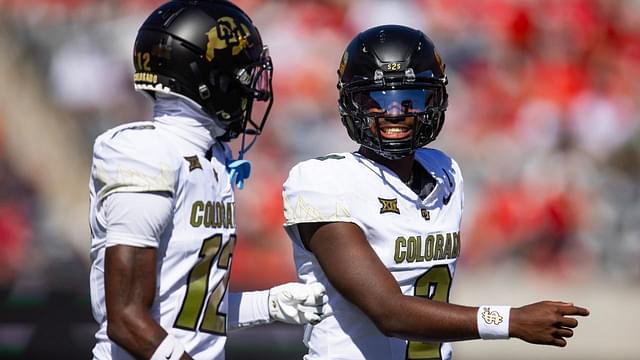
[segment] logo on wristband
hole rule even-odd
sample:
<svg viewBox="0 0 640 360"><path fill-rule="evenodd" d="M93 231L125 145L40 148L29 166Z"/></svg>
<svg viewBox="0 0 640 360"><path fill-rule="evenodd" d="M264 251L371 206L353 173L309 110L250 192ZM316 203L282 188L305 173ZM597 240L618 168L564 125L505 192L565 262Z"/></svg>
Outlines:
<svg viewBox="0 0 640 360"><path fill-rule="evenodd" d="M490 311L490 308L486 307L485 306L484 310L481 315L486 324L493 324L498 325L503 322L503 317L496 311Z"/></svg>

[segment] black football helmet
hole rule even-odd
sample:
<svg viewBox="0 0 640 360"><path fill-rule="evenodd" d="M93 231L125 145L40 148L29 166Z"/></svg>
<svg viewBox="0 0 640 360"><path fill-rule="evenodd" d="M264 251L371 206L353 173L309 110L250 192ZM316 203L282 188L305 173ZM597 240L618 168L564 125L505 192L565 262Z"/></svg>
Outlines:
<svg viewBox="0 0 640 360"><path fill-rule="evenodd" d="M226 132L220 140L227 141L242 134L259 135L264 126L273 101L272 88L272 63L267 48L263 44L258 30L247 15L236 5L224 0L182 1L175 0L162 5L149 16L139 29L135 43L133 56L135 69L134 80L135 89L144 91L154 97L156 92L169 93L194 102L213 118ZM261 120L256 122L251 117L254 100L267 101L267 106Z"/></svg>
<svg viewBox="0 0 640 360"><path fill-rule="evenodd" d="M447 81L442 60L433 43L423 32L408 27L396 25L386 25L371 28L357 35L350 43L344 53L338 70L339 108L342 121L352 139L362 145L389 159L397 159L411 154L418 148L425 146L436 138L442 128L448 103L446 89ZM410 137L399 139L387 139L382 137L379 125L381 117L389 122L400 121L409 116L416 117Z"/></svg>

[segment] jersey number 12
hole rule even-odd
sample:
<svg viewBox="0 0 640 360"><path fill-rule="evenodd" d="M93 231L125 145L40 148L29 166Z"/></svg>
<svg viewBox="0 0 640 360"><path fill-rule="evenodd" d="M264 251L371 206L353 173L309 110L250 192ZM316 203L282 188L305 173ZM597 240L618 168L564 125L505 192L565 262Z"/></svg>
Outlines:
<svg viewBox="0 0 640 360"><path fill-rule="evenodd" d="M208 288L209 276L213 261L217 257L217 268L228 270L235 243L236 236L231 234L229 240L222 248L222 234L217 234L204 240L199 254L200 259L189 273L187 289L181 309L173 327L189 330L195 330L204 307L204 313L200 326L200 331L222 335L226 335L226 315L218 311L227 288L229 276L228 271L215 287L205 306L205 302Z"/></svg>

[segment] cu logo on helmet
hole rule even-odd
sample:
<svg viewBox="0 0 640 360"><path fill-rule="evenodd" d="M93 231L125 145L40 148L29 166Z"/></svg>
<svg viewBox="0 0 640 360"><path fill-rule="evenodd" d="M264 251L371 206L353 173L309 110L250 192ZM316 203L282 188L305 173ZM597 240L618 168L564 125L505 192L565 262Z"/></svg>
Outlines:
<svg viewBox="0 0 640 360"><path fill-rule="evenodd" d="M231 46L232 55L234 56L240 53L241 51L249 46L249 41L247 40L251 35L248 27L244 24L240 23L238 27L234 18L226 16L217 20L217 24L206 33L208 39L206 57L208 61L212 61L215 57L216 50L223 50L230 46Z"/></svg>

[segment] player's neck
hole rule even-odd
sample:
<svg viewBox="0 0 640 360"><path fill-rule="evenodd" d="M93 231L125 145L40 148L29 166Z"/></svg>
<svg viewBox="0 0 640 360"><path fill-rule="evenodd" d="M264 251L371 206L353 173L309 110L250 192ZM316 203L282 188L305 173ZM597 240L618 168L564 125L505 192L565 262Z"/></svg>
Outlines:
<svg viewBox="0 0 640 360"><path fill-rule="evenodd" d="M360 147L358 152L365 157L375 162L385 166L397 174L400 179L405 182L409 181L413 170L414 156L413 154L409 155L400 159L396 159L392 160L384 157L378 154L372 150L365 147Z"/></svg>

